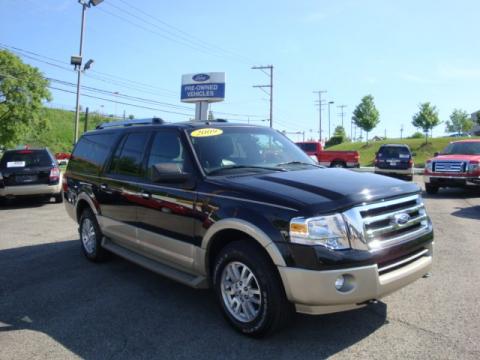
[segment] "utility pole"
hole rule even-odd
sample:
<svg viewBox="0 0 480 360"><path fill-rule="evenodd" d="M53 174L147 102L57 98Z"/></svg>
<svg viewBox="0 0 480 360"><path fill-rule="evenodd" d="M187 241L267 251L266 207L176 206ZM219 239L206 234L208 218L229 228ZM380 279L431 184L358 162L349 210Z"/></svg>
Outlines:
<svg viewBox="0 0 480 360"><path fill-rule="evenodd" d="M400 131L401 132L401 136L400 139L404 139L403 138L404 125L402 123Z"/></svg>
<svg viewBox="0 0 480 360"><path fill-rule="evenodd" d="M313 93L317 93L318 95L319 114L319 141L322 142L322 105L323 105L321 97L323 93L327 93L327 91L325 90L319 90L317 91L313 91Z"/></svg>
<svg viewBox="0 0 480 360"><path fill-rule="evenodd" d="M74 144L78 141L79 114L80 116L80 89L82 69L81 68L82 63L83 43L84 32L85 22L86 10L92 6L96 6L104 0L78 0L82 8L80 40L79 52L78 56L72 56L71 60L71 64L75 66L75 70L77 71L77 78L76 101L75 117L74 132ZM93 62L94 61L90 60L85 64L84 70L88 69Z"/></svg>
<svg viewBox="0 0 480 360"><path fill-rule="evenodd" d="M344 108L345 108L348 106L343 104L336 107L340 109L340 113L338 115L342 116L341 117L342 128L343 126L344 128L344 114L345 116Z"/></svg>
<svg viewBox="0 0 480 360"><path fill-rule="evenodd" d="M333 102L335 101L329 101L328 104L328 136L329 140L331 137L331 129L330 112L330 105L335 103Z"/></svg>
<svg viewBox="0 0 480 360"><path fill-rule="evenodd" d="M256 69L260 70L270 77L270 84L268 85L255 85L252 87L256 88L259 88L267 94L270 98L270 117L269 115L270 128L274 127L273 126L273 65L270 65L266 66L253 66L252 69ZM265 91L264 88L270 88L270 91L268 92ZM269 73L268 73L264 71L265 69L269 69Z"/></svg>
<svg viewBox="0 0 480 360"><path fill-rule="evenodd" d="M384 138L387 139L387 130L385 127L384 134Z"/></svg>
<svg viewBox="0 0 480 360"><path fill-rule="evenodd" d="M84 130L84 132L87 132L88 128L88 122L89 112L89 108L87 107L86 106L85 113Z"/></svg>

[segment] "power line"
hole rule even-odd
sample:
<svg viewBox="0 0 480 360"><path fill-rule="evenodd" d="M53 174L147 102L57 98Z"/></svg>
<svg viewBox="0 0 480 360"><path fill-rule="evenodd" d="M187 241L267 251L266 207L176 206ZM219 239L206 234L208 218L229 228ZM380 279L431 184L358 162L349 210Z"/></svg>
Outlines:
<svg viewBox="0 0 480 360"><path fill-rule="evenodd" d="M147 17L152 19L165 26L175 31L174 32L163 29L165 31L175 36L178 36L184 39L188 39L188 41L195 42L202 45L210 48L215 49L226 54L231 57L233 56L235 59L244 58L247 64L252 62L252 60L245 56L239 53L226 49L215 44L210 43L206 41L172 25L148 13L126 1L122 0L118 0L123 4L128 7Z"/></svg>

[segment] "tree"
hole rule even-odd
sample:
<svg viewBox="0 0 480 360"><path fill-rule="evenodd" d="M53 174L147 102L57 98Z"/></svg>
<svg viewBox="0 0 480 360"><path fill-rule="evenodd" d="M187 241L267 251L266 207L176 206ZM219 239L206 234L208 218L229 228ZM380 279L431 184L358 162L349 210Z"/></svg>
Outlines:
<svg viewBox="0 0 480 360"><path fill-rule="evenodd" d="M41 116L43 107L42 102L51 99L51 95L48 89L49 81L45 79L38 69L22 62L20 58L6 50L0 50L0 144L8 147L16 144L20 139L24 135L33 129L41 129L48 126L46 118Z"/></svg>
<svg viewBox="0 0 480 360"><path fill-rule="evenodd" d="M458 109L454 109L450 116L450 120L446 122L446 132L451 132L460 133L467 132L473 129L474 123L470 118L469 114L466 111Z"/></svg>
<svg viewBox="0 0 480 360"><path fill-rule="evenodd" d="M131 115L128 115L128 119L133 120L135 118L133 114L129 114Z"/></svg>
<svg viewBox="0 0 480 360"><path fill-rule="evenodd" d="M409 137L411 139L419 139L423 138L424 134L418 131L416 132Z"/></svg>
<svg viewBox="0 0 480 360"><path fill-rule="evenodd" d="M360 104L354 110L352 119L357 126L362 129L366 132L366 140L368 144L368 133L376 127L380 121L379 117L379 113L374 104L374 99L372 95L368 95L363 97Z"/></svg>
<svg viewBox="0 0 480 360"><path fill-rule="evenodd" d="M325 147L330 147L335 145L340 144L349 140L347 137L345 130L342 126L337 126L335 129L333 136L325 143Z"/></svg>
<svg viewBox="0 0 480 360"><path fill-rule="evenodd" d="M431 105L428 101L419 105L419 112L414 115L412 119L412 123L415 127L420 128L424 131L425 135L425 143L428 143L428 132L441 123L438 116L438 112L435 106Z"/></svg>

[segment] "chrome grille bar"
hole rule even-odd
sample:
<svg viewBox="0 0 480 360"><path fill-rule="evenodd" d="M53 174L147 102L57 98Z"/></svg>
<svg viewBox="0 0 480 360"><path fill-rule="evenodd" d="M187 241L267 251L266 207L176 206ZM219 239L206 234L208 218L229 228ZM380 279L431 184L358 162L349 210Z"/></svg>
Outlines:
<svg viewBox="0 0 480 360"><path fill-rule="evenodd" d="M443 172L456 173L464 171L464 167L465 163L462 161L434 161L433 164L433 170L436 172Z"/></svg>
<svg viewBox="0 0 480 360"><path fill-rule="evenodd" d="M360 206L352 209L344 213L344 217L347 223L352 243L352 247L359 249L374 251L379 250L407 241L431 232L431 223L427 215L423 201L419 194L408 196Z"/></svg>

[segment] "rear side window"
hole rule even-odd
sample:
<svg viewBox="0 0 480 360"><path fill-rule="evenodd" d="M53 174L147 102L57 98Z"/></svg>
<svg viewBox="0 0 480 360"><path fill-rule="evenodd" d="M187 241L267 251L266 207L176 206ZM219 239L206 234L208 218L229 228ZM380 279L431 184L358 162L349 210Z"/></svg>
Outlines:
<svg viewBox="0 0 480 360"><path fill-rule="evenodd" d="M144 175L142 167L145 148L149 138L149 133L143 132L134 132L136 133L131 133L125 136L116 151L110 167L110 173L114 174L139 177Z"/></svg>
<svg viewBox="0 0 480 360"><path fill-rule="evenodd" d="M386 146L388 147L381 147L378 153L378 157L387 158L393 158L406 159L410 158L410 152L408 148L404 147L390 147Z"/></svg>
<svg viewBox="0 0 480 360"><path fill-rule="evenodd" d="M102 168L117 138L117 134L113 133L103 133L101 134L95 134L83 136L79 141L76 146L69 165L69 170L88 174L97 175Z"/></svg>
<svg viewBox="0 0 480 360"><path fill-rule="evenodd" d="M310 152L315 152L316 150L316 144L312 143L299 143L297 144L303 151Z"/></svg>
<svg viewBox="0 0 480 360"><path fill-rule="evenodd" d="M51 166L54 162L46 150L19 150L17 151L9 151L5 153L0 162L0 167L3 168L9 168L9 169L29 167L46 167Z"/></svg>

